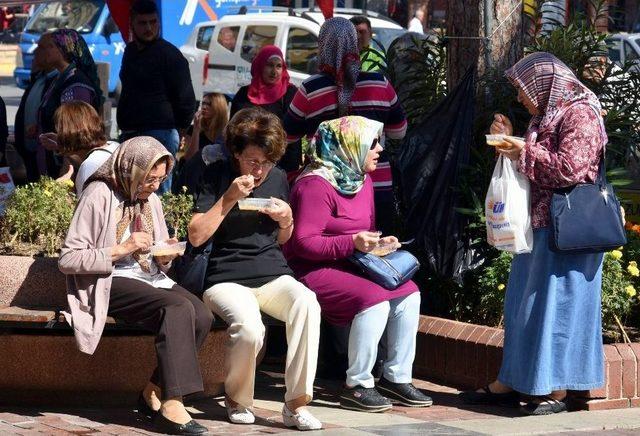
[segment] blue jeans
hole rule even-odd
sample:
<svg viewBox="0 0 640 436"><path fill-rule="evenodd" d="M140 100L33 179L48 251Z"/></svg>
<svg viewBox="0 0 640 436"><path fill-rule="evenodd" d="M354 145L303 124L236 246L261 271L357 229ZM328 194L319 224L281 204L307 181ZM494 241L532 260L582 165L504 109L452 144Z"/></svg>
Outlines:
<svg viewBox="0 0 640 436"><path fill-rule="evenodd" d="M383 370L383 377L392 383L410 383L412 379L412 365L415 357L416 337L419 323L420 293L416 292L407 296L385 301L359 312L352 321L349 337L348 353L349 367L347 371L346 384L351 387L359 385L366 388L374 388L374 379L371 372L376 361L378 345L386 327L386 340L387 356L384 363Z"/></svg>
<svg viewBox="0 0 640 436"><path fill-rule="evenodd" d="M154 129L152 130L147 130L123 133L121 136L120 141L122 142L136 136L149 136L154 138L164 145L164 146L171 154L175 158L177 152L179 148L179 143L180 139L177 129ZM162 195L163 193L171 191L172 177L172 173L168 173L166 181L162 183L157 192L158 195Z"/></svg>

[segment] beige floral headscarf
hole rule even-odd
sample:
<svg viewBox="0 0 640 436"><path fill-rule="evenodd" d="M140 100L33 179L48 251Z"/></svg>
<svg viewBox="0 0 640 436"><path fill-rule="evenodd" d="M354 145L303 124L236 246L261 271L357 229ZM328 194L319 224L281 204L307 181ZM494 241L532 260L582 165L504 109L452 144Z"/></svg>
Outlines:
<svg viewBox="0 0 640 436"><path fill-rule="evenodd" d="M106 183L125 199L123 205L117 209L116 241L120 241L127 228L133 223L133 231L142 231L148 233L153 237L153 217L151 209L147 200L139 200L137 196L141 185L153 167L163 158L168 158L167 175L171 172L173 165L173 157L160 142L149 136L139 136L124 142L117 150L89 179L86 184L98 180ZM145 272L150 271L146 253L136 252L133 256Z"/></svg>

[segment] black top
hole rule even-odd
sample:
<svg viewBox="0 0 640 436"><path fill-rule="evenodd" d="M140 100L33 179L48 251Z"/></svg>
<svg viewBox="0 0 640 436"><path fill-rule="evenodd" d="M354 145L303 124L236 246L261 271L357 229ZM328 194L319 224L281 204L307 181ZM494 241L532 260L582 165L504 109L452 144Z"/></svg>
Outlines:
<svg viewBox="0 0 640 436"><path fill-rule="evenodd" d="M201 128L199 136L199 149L203 149L202 148L209 144L219 143L223 142L221 136L212 140L208 138L208 137L205 133ZM187 130L187 132L186 132L189 136L193 135L194 126L192 124Z"/></svg>
<svg viewBox="0 0 640 436"><path fill-rule="evenodd" d="M212 237L213 245L206 274L205 289L219 283L231 282L250 287L259 287L283 275L293 275L277 242L278 224L267 215L256 211L241 211L236 204L224 219ZM190 192L195 192L195 212L205 213L213 206L229 187L232 180L239 176L228 160L222 160L213 163L203 169L200 185ZM253 191L251 198L266 198L273 197L288 201L289 189L285 173L277 167L271 170L264 181Z"/></svg>
<svg viewBox="0 0 640 436"><path fill-rule="evenodd" d="M135 42L128 43L123 56L120 76L122 91L117 110L117 121L119 128L126 131L160 129L186 129L190 124L196 111L196 102L187 61L177 48L163 39L160 38L140 49Z"/></svg>
<svg viewBox="0 0 640 436"><path fill-rule="evenodd" d="M289 84L286 93L277 101L273 103L262 105L256 105L248 99L248 93L249 85L241 87L235 95L231 103L230 116L231 118L237 112L242 109L250 107L260 107L274 114L282 121L287 111L294 96L297 91L297 87L293 84Z"/></svg>
<svg viewBox="0 0 640 436"><path fill-rule="evenodd" d="M55 111L60 107L64 92L71 87L81 85L90 90L91 96L91 104L100 115L102 109L101 104L95 92L93 83L84 72L70 65L66 70L59 74L56 78L49 82L43 93L43 99L40 106L38 118L39 122L39 129L41 133L55 132L54 117ZM51 91L48 99L44 99L49 91Z"/></svg>

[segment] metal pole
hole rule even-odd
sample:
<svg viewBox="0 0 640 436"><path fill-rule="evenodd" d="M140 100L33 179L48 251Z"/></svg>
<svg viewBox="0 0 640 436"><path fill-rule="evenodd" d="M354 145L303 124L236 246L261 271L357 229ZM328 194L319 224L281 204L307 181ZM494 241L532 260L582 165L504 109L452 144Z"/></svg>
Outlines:
<svg viewBox="0 0 640 436"><path fill-rule="evenodd" d="M367 0L363 0L362 12L364 16L366 16L367 4Z"/></svg>
<svg viewBox="0 0 640 436"><path fill-rule="evenodd" d="M492 32L492 18L490 13L492 0L484 0L484 28L485 37L484 41L485 45L485 71L488 71L491 67L491 44L492 42L489 38Z"/></svg>

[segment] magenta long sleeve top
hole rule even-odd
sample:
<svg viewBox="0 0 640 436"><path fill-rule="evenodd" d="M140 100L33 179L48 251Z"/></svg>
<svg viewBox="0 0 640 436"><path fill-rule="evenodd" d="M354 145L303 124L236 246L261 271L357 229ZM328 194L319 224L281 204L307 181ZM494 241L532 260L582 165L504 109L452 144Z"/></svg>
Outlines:
<svg viewBox="0 0 640 436"><path fill-rule="evenodd" d="M375 230L375 217L373 197L373 185L370 177L366 177L363 188L354 195L342 195L331 184L321 177L312 175L303 178L295 183L290 196L291 206L293 210L295 223L293 235L285 247L285 254L298 279L315 292L322 309L322 314L329 322L339 325L347 325L358 312L381 302L405 296L418 291L416 284L410 281L393 291L385 289L364 277L347 259L355 250L352 235L365 230Z"/></svg>

